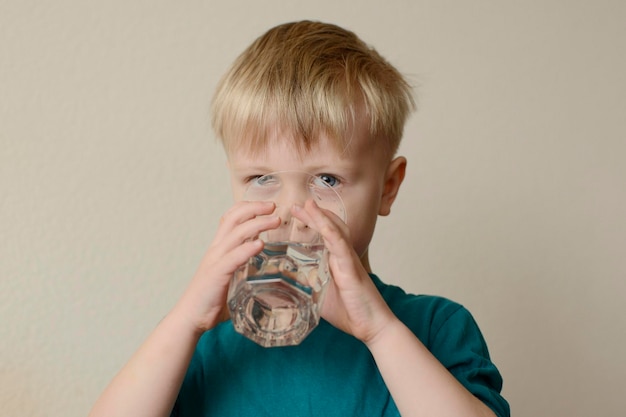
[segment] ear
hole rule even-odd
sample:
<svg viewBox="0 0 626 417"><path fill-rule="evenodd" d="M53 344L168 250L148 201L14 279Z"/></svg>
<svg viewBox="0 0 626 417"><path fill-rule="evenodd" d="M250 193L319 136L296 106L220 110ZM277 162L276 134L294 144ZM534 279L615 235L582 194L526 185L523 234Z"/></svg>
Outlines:
<svg viewBox="0 0 626 417"><path fill-rule="evenodd" d="M384 182L379 211L379 215L386 216L390 214L392 204L394 203L400 187L404 179L406 170L407 162L406 158L402 157L398 157L391 161L387 169Z"/></svg>

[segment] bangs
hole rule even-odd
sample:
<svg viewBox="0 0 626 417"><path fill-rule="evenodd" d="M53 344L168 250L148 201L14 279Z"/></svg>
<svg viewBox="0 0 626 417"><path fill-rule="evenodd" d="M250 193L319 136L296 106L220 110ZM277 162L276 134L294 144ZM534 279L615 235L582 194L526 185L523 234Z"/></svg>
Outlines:
<svg viewBox="0 0 626 417"><path fill-rule="evenodd" d="M224 92L224 97L216 96L213 113L213 127L228 154L234 150L240 150L251 152L266 147L271 140L281 135L281 140L289 141L297 151L305 152L318 143L321 135L325 135L337 151L344 152L351 140L351 128L354 124L359 111L357 103L361 102L362 98L351 98L342 88L340 93L320 87L314 91L287 91L277 88L261 88L262 84L256 84L255 88L251 89L240 85L234 85L228 92Z"/></svg>

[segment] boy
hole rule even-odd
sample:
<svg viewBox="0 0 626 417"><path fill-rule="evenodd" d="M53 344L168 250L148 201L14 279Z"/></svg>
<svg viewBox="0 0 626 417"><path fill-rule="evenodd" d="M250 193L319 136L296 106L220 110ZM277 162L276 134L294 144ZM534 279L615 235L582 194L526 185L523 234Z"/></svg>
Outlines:
<svg viewBox="0 0 626 417"><path fill-rule="evenodd" d="M240 56L220 84L213 102L213 126L223 143L228 159L235 204L222 218L217 233L187 291L111 383L96 404L90 416L211 416L216 415L365 416L510 416L507 402L500 396L501 376L490 360L484 340L470 314L461 306L439 297L409 295L372 274L367 253L378 215L388 215L405 174L406 158L395 156L408 113L414 108L410 87L396 69L349 31L333 25L305 21L277 26L259 38ZM348 220L346 225L311 202L292 207L292 215L322 234L330 253L329 263L334 278L327 293L319 326L298 346L264 349L234 332L225 304L229 280L236 269L263 248L257 234L279 226L281 219L271 215L274 203L241 201L246 184L261 175L280 170L296 170L314 173L336 189L344 201Z"/></svg>

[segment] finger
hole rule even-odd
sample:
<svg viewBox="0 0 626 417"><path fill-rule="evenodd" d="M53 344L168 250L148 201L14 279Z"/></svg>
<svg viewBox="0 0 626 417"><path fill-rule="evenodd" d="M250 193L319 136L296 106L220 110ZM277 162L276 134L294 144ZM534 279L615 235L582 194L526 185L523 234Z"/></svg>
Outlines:
<svg viewBox="0 0 626 417"><path fill-rule="evenodd" d="M218 238L217 236L212 245L216 254L223 255L227 254L249 240L256 240L261 232L279 227L280 223L280 218L275 215L267 215L265 216L258 216L239 224L237 224L231 229L224 227L223 233L218 233Z"/></svg>
<svg viewBox="0 0 626 417"><path fill-rule="evenodd" d="M205 262L206 266L213 272L228 278L224 278L223 285L227 285L231 275L235 272L235 270L248 261L248 259L258 254L263 248L263 242L259 239L256 239L244 242L229 251L218 254L215 254L216 261L214 263L211 258Z"/></svg>
<svg viewBox="0 0 626 417"><path fill-rule="evenodd" d="M232 207L220 218L220 223L215 238L216 241L220 241L227 236L232 236L233 230L238 226L256 218L267 218L275 209L274 203L270 202L239 202ZM244 230L239 233L244 232L246 231Z"/></svg>
<svg viewBox="0 0 626 417"><path fill-rule="evenodd" d="M320 233L331 256L329 260L334 279L342 282L344 280L343 275L349 277L358 275L358 270L361 265L357 254L355 253L349 238L349 231L346 225L337 216L330 216L316 205L314 201L310 200L305 203L304 207L299 210L296 207L297 216L307 225Z"/></svg>
<svg viewBox="0 0 626 417"><path fill-rule="evenodd" d="M244 202L235 205L224 215L217 233L203 260L203 264L212 266L214 273L223 274L231 274L250 257L259 253L263 246L261 242L249 243L256 241L259 234L264 231L278 227L281 219L274 215L269 215L274 207L274 203ZM207 268L206 272L210 272Z"/></svg>
<svg viewBox="0 0 626 417"><path fill-rule="evenodd" d="M325 241L327 246L332 253L336 245L344 246L343 250L348 250L352 247L348 242L347 236L349 232L347 227L340 218L330 211L322 209L312 200L308 200L303 207L295 206L293 211L295 216L304 223L321 234Z"/></svg>
<svg viewBox="0 0 626 417"><path fill-rule="evenodd" d="M239 201L229 208L220 219L220 225L235 224L240 223L261 215L271 214L275 209L275 203L268 201Z"/></svg>

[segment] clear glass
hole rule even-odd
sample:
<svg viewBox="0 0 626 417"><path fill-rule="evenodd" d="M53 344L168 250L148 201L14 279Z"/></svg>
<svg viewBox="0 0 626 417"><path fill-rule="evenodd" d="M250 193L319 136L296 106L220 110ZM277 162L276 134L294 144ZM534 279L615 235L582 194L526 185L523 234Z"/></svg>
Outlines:
<svg viewBox="0 0 626 417"><path fill-rule="evenodd" d="M263 251L237 270L231 280L228 297L228 305L235 330L264 347L298 345L318 324L325 291L331 277L328 261L328 253L319 234L292 216L290 211L293 204L303 204L308 199L312 199L322 208L331 211L345 222L346 218L344 205L338 193L318 176L299 171L283 171L269 174L254 180L248 187L244 199L251 201L274 201L282 222L279 228L262 233L259 237L265 242Z"/></svg>

